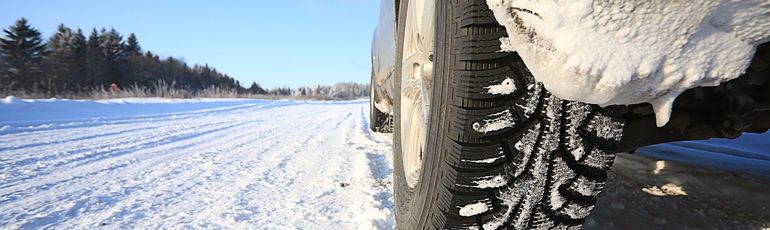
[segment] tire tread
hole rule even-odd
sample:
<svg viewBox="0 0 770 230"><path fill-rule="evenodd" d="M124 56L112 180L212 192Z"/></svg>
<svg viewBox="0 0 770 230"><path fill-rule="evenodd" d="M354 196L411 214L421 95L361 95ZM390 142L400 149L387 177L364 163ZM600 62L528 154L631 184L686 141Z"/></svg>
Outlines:
<svg viewBox="0 0 770 230"><path fill-rule="evenodd" d="M578 229L596 202L596 197L606 181L606 171L611 167L615 152L612 147L619 140L624 121L618 117L596 112L597 108L586 104L562 100L548 93L540 83L536 83L518 55L513 52L500 52L500 38L506 35L504 27L498 25L484 0L469 0L454 4L457 17L453 19L454 42L452 48L456 54L455 67L451 70L453 90L449 99L446 154L442 171L447 172L442 179L441 208L446 218L434 225L438 229L485 229L491 227L518 229ZM506 111L512 114L513 125L497 130L482 133L474 129L474 124L489 119L490 115ZM507 78L514 79L516 91L507 95L494 95L485 92L484 86L496 84ZM489 206L488 210L471 217L460 216L458 212L461 207L482 201ZM474 183L481 179L503 175L504 183L500 186L484 187Z"/></svg>

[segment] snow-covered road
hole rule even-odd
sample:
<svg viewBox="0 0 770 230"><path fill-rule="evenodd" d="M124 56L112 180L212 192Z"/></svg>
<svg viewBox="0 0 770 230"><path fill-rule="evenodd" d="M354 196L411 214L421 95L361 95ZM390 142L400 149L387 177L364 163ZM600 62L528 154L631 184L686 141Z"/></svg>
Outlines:
<svg viewBox="0 0 770 230"><path fill-rule="evenodd" d="M30 102L8 97L0 108L0 229L47 227L85 229L97 227L150 229L174 227L255 229L392 229L391 136L372 132L367 128L368 101L338 102L311 102L244 100L165 100L128 99L103 101L81 101L55 100Z"/></svg>
<svg viewBox="0 0 770 230"><path fill-rule="evenodd" d="M0 229L35 229L51 227L58 229L178 229L182 228L223 229L394 229L393 217L391 135L371 132L368 127L368 101L333 102L274 101L225 99L116 99L99 101L49 100L24 100L8 97L0 100ZM768 133L728 142L721 140L667 144L639 149L638 154L701 165L701 168L634 155L619 154L604 192L599 195L596 207L584 229L675 229L697 227L708 229L759 229L770 227L770 205L770 184L756 182L751 176L768 175L766 141ZM703 164L703 155L720 164ZM708 168L717 166L739 172L726 172ZM677 146L692 146L700 151L691 151Z"/></svg>

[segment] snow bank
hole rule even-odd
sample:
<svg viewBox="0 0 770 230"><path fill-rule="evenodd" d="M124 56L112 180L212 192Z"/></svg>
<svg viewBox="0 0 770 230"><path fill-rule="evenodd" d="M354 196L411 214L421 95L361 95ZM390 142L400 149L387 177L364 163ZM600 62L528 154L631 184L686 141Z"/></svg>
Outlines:
<svg viewBox="0 0 770 230"><path fill-rule="evenodd" d="M652 103L656 114L657 125L661 126L668 122L673 101L682 91L699 86L715 86L722 82L736 78L747 68L757 46L770 38L770 1L744 0L644 1L594 1L588 0L566 1L502 0L486 0L500 24L505 26L510 38L502 43L503 50L515 50L527 64L536 80L541 81L550 92L561 98L602 105Z"/></svg>

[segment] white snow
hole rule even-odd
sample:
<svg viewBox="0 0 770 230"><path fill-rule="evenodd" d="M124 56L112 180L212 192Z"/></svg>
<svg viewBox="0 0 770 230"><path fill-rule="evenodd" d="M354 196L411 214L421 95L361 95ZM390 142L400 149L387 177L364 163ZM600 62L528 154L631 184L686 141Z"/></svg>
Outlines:
<svg viewBox="0 0 770 230"><path fill-rule="evenodd" d="M597 136L605 139L610 140L620 141L622 138L623 123L615 121L613 121L613 118L599 114L595 116L589 123L589 129L596 131Z"/></svg>
<svg viewBox="0 0 770 230"><path fill-rule="evenodd" d="M462 160L463 162L478 163L492 163L500 159L504 158L504 155L500 155L502 156L495 157L479 160ZM501 152L500 150L500 154L503 154L502 150Z"/></svg>
<svg viewBox="0 0 770 230"><path fill-rule="evenodd" d="M485 177L473 182L477 185L471 187L474 187L482 189L491 188L498 188L503 186L507 184L507 179L502 175L497 175L495 176Z"/></svg>
<svg viewBox="0 0 770 230"><path fill-rule="evenodd" d="M495 85L491 85L486 87L488 93L490 94L501 95L505 95L513 93L516 89L516 87L512 78L506 78L500 83Z"/></svg>
<svg viewBox="0 0 770 230"><path fill-rule="evenodd" d="M164 228L294 229L394 229L392 182L392 135L369 132L367 101L334 102L273 101L225 99L117 99L96 101L51 99L31 100L6 97L0 103L0 229L29 229L52 228L67 229L120 228L153 229ZM635 185L621 192L612 192L612 185L603 194L626 203L625 210L640 207L634 200L649 203L660 201L633 193L647 194L642 189L687 194L662 198L691 199L693 204L707 203L703 207L730 214L737 205L711 205L714 201L727 202L741 198L743 205L755 204L750 210L763 210L767 185L739 186L744 183L711 169L682 169L673 162L666 162L662 169L654 162L640 170L623 158L641 156L620 154L612 172L633 168L621 178L609 180ZM715 140L666 144L639 149L637 153L647 155L651 152L696 164L716 165L768 178L767 134L745 135L737 140ZM519 201L542 196L543 192L536 189L545 179L519 180L496 196L502 201L502 212L484 224L484 229L495 229L509 219ZM663 217L670 223L678 219L669 217L692 213L696 217L704 214L698 209L692 212L680 212L684 208L663 203L654 207L645 206L638 212L616 212L608 204L594 212L592 221L625 223L628 214L640 213L644 216ZM541 127L536 124L514 147L529 158ZM509 179L499 175L480 179L476 183L483 188L501 186ZM695 173L683 179L678 177L662 183L634 184L640 181L669 177L674 172L678 174ZM589 194L597 184L580 180L571 187L582 194ZM539 159L533 164L534 174L545 177L543 159ZM718 193L718 198L699 199L697 195L705 192ZM476 204L465 209L467 215L484 209ZM767 220L748 218L738 222ZM763 212L745 212L765 217Z"/></svg>
<svg viewBox="0 0 770 230"><path fill-rule="evenodd" d="M587 196L594 196L601 190L597 190L601 188L602 188L603 185L599 182L594 182L583 176L580 176L570 187L570 189L577 192L582 195Z"/></svg>
<svg viewBox="0 0 770 230"><path fill-rule="evenodd" d="M495 218L483 224L482 227L485 230L492 230L500 228L511 216L516 208L517 204L522 198L525 192L529 190L532 186L532 180L520 180L514 182L515 184L506 192L499 194L497 198L502 202L502 205L506 206L505 210L501 215L495 216Z"/></svg>
<svg viewBox="0 0 770 230"><path fill-rule="evenodd" d="M462 216L473 216L485 212L490 209L489 208L484 202L480 202L476 203L470 204L464 206L459 210L459 214Z"/></svg>
<svg viewBox="0 0 770 230"><path fill-rule="evenodd" d="M480 122L474 122L473 127L472 127L476 132L485 133L501 130L510 127L514 125L514 121L513 116L509 110L504 111L488 115L488 117L492 117L489 119L485 119Z"/></svg>
<svg viewBox="0 0 770 230"><path fill-rule="evenodd" d="M668 183L659 187L657 186L653 186L646 188L642 188L642 191L655 196L678 196L687 195L687 194L681 187L677 185L672 183Z"/></svg>
<svg viewBox="0 0 770 230"><path fill-rule="evenodd" d="M536 80L542 82L550 92L561 98L601 105L651 103L655 110L658 127L667 123L675 97L685 90L699 86L712 86L737 77L744 72L754 54L757 45L770 40L770 2L757 0L634 1L596 1L588 0L566 1L506 0L486 0L500 24L505 26L510 38L502 43L501 50L515 50L527 64Z"/></svg>
<svg viewBox="0 0 770 230"><path fill-rule="evenodd" d="M503 37L499 39L501 43L501 50L498 52L515 52L515 48L511 45L511 42L509 38L507 37Z"/></svg>
<svg viewBox="0 0 770 230"><path fill-rule="evenodd" d="M394 229L392 188L391 135L372 133L368 126L368 101L338 102L314 102L214 99L122 99L95 101L67 100L30 100L7 97L0 102L0 182L0 229L35 229L48 228L69 229L120 228L141 229L196 228L237 229Z"/></svg>

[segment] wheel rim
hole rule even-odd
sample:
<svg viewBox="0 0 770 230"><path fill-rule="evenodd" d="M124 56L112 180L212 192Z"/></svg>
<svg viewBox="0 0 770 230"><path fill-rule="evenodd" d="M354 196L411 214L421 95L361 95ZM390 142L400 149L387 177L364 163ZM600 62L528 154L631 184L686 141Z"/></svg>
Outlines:
<svg viewBox="0 0 770 230"><path fill-rule="evenodd" d="M407 8L404 34L401 82L401 123L400 127L403 168L407 184L411 188L415 187L419 179L422 163L422 157L427 139L426 133L428 128L429 118L431 84L433 72L432 58L434 33L434 18L435 0L411 0Z"/></svg>

